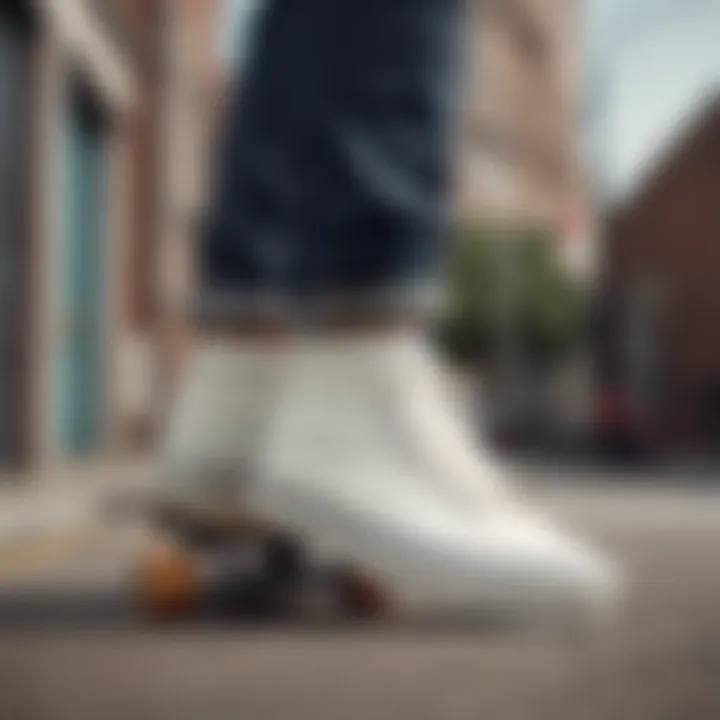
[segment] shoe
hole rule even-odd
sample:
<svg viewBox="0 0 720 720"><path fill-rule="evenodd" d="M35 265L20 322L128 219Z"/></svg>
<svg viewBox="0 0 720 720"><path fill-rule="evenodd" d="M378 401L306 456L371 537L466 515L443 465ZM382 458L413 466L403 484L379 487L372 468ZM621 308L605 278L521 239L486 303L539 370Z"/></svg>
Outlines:
<svg viewBox="0 0 720 720"><path fill-rule="evenodd" d="M198 349L189 366L183 387L170 414L168 428L160 453L160 484L156 499L165 505L194 505L196 511L219 512L237 504L255 461L255 451L263 431L277 377L278 350L271 347L250 347L227 342L208 343Z"/></svg>
<svg viewBox="0 0 720 720"><path fill-rule="evenodd" d="M411 334L377 339L315 341L295 350L285 366L258 462L258 474L247 495L246 510L299 540L313 566L343 568L386 600L385 605L407 615L453 615L521 622L539 617L584 621L598 618L613 607L619 588L616 570L606 558L558 529L527 508L512 493L503 474L490 461L488 452L474 448L443 388L442 375L425 341Z"/></svg>

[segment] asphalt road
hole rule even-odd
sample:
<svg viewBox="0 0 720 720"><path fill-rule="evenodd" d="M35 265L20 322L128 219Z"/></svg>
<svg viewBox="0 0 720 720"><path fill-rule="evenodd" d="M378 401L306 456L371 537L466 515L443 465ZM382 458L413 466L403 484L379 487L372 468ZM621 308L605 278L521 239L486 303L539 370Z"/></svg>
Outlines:
<svg viewBox="0 0 720 720"><path fill-rule="evenodd" d="M294 628L188 627L163 630L141 626L128 615L122 569L133 543L110 528L98 528L91 538L79 539L34 565L13 587L91 588L108 600L95 622L7 623L0 634L0 719L109 719L286 718L319 720L323 718L502 719L592 720L701 719L720 718L720 563L720 494L708 489L689 493L613 484L609 490L594 482L575 490L560 476L533 486L539 502L619 557L631 582L626 605L618 621L595 637L573 638L489 634L461 628L420 628L374 625L329 629ZM79 612L75 620L87 619L87 613Z"/></svg>

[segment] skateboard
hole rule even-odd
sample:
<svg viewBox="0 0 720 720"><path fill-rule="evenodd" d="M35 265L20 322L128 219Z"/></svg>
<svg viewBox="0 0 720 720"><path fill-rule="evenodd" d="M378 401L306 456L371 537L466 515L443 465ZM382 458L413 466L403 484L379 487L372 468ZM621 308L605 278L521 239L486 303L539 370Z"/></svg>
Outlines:
<svg viewBox="0 0 720 720"><path fill-rule="evenodd" d="M154 622L160 622L207 618L227 619L254 622L292 621L329 622L364 619L376 619L391 614L392 602L386 589L367 574L349 566L317 568L309 560L302 543L282 530L237 509L211 507L156 500L147 507L147 520L155 531L152 539L137 558L133 573L133 580L137 605L142 616Z"/></svg>

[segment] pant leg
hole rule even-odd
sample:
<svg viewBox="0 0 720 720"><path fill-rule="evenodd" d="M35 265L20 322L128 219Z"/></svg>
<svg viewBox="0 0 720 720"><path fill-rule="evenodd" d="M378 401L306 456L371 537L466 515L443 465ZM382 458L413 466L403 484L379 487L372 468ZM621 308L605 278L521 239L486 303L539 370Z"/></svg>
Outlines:
<svg viewBox="0 0 720 720"><path fill-rule="evenodd" d="M234 77L228 109L214 159L211 201L199 258L202 284L201 311L204 315L230 316L265 311L275 301L287 305L293 286L298 254L304 251L297 237L300 185L298 155L303 105L316 106L322 98L320 83L310 84L306 73L299 72L305 51L298 21L302 18L296 10L301 3L284 0L267 0L256 19L251 49L245 59L243 73ZM301 74L308 91L303 103L298 92Z"/></svg>
<svg viewBox="0 0 720 720"><path fill-rule="evenodd" d="M394 303L420 302L416 288L433 288L438 274L446 216L450 144L457 91L462 0L270 0L260 22L246 74L234 98L222 142L208 235L203 248L203 273L207 295L225 298L226 312L255 297L293 298L311 302Z"/></svg>

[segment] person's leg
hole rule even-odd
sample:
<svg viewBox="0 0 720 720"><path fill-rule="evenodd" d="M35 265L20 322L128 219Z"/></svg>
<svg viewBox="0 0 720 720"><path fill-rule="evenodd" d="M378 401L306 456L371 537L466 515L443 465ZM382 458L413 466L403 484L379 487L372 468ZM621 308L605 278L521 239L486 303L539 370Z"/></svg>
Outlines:
<svg viewBox="0 0 720 720"><path fill-rule="evenodd" d="M232 100L220 149L207 234L201 250L202 295L199 302L203 323L285 308L346 316L352 313L415 315L437 301L449 179L450 154L461 57L462 0L304 0L269 0L259 17L244 76Z"/></svg>
<svg viewBox="0 0 720 720"><path fill-rule="evenodd" d="M456 78L461 19L461 0L305 0L269 0L256 20L256 31L242 76L236 77L217 153L212 199L200 252L201 291L195 319L203 341L173 415L166 447L173 466L247 465L249 430L259 415L244 395L268 394L265 377L275 361L277 342L297 318L332 327L333 334L386 333L394 328L422 327L430 304L436 300ZM222 395L233 411L232 417L215 409Z"/></svg>
<svg viewBox="0 0 720 720"><path fill-rule="evenodd" d="M255 24L255 35L241 76L236 77L215 161L212 194L205 234L200 247L199 266L201 284L197 318L200 327L244 325L248 318L256 323L265 319L294 321L298 312L296 292L304 256L311 252L304 231L307 196L317 158L309 153L309 138L320 118L329 117L328 101L332 58L328 23L321 10L321 1L266 0Z"/></svg>
<svg viewBox="0 0 720 720"><path fill-rule="evenodd" d="M291 331L294 306L290 278L294 248L286 230L291 224L293 182L290 166L288 110L284 107L287 87L279 55L297 60L288 25L280 10L284 0L267 1L254 20L255 32L241 72L231 71L212 166L213 173L210 203L200 240L198 259L200 290L191 310L197 345L171 414L162 447L164 491L171 498L186 497L205 505L236 502L239 489L250 476L275 382L276 368Z"/></svg>
<svg viewBox="0 0 720 720"><path fill-rule="evenodd" d="M585 613L609 598L614 586L606 562L507 501L502 474L474 446L445 393L439 369L422 336L429 289L436 283L440 260L461 14L461 0L276 0L268 5L242 103L232 111L204 257L205 286L200 318L206 327L244 327L245 317L285 317L293 306L315 325L316 335L284 354L271 403L265 394L259 414L266 418L251 492L237 497L247 510L272 526L292 530L314 562L357 570L381 585L387 596L406 608L507 612L524 616L547 610ZM177 444L191 447L199 436L218 457L231 450L232 437L243 425L236 414L241 376L250 377L233 358L230 373L210 368L200 383L202 403L188 402L185 416L193 419Z"/></svg>
<svg viewBox="0 0 720 720"><path fill-rule="evenodd" d="M309 0L304 8L325 6L333 71L325 114L311 117L304 136L303 188L298 228L297 275L304 308L312 308L315 335L296 347L285 370L261 465L270 483L260 509L295 530L322 562L359 568L403 608L509 612L510 618L567 610L567 619L605 605L614 591L614 576L604 559L522 509L507 488L508 480L485 449L479 449L453 400L437 358L423 335L438 292L461 50L462 2L454 0Z"/></svg>
<svg viewBox="0 0 720 720"><path fill-rule="evenodd" d="M326 112L308 136L310 182L304 201L303 240L309 250L301 255L304 298L309 298L321 323L330 315L334 324L353 315L367 319L375 316L382 325L392 316L421 318L438 305L440 278L450 181L451 147L455 122L463 42L463 0L353 0L334 4L328 15L332 20L334 78Z"/></svg>

